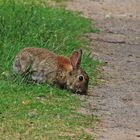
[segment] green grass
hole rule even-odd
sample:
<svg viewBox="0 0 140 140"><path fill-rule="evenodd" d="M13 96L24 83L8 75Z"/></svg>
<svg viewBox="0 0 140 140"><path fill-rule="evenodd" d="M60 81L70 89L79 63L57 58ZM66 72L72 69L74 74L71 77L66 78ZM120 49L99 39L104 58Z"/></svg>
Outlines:
<svg viewBox="0 0 140 140"><path fill-rule="evenodd" d="M39 85L31 83L27 83L19 77L15 78L11 76L12 72L11 71L12 63L15 56L20 49L31 46L47 48L59 54L62 54L68 56L74 49L85 48L82 63L83 68L87 71L90 77L90 83L96 84L96 80L99 75L97 69L101 62L94 60L90 57L90 52L87 48L87 41L82 37L86 33L99 31L92 27L92 25L90 21L74 13L58 8L50 8L38 3L32 3L27 1L24 3L18 3L0 0L0 139L5 140L9 139L14 140L20 139L33 140L54 140L68 140L72 139L76 140L87 139L93 139L93 137L84 130L88 128L94 129L97 118L93 116L84 115L78 112L82 102L76 96L72 96L67 90L61 90L56 87L52 87L46 84L42 85Z"/></svg>

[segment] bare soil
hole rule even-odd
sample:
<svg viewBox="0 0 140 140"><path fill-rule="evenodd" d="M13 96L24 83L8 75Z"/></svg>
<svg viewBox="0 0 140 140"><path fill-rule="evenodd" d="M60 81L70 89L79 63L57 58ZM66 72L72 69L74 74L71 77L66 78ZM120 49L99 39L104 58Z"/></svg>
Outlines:
<svg viewBox="0 0 140 140"><path fill-rule="evenodd" d="M89 109L83 108L80 109L84 113L96 114L102 120L96 132L97 136L97 140L140 140L140 1L138 0L74 0L66 3L68 9L81 12L82 15L88 18L92 19L94 25L101 29L101 33L97 34L89 34L88 36L91 42L92 53L94 57L96 57L107 62L107 65L103 67L103 71L105 83L103 85L95 87L93 91L93 96L87 97L82 96L81 99L85 100L89 105L86 107ZM90 130L86 130L91 134L94 134L95 132Z"/></svg>

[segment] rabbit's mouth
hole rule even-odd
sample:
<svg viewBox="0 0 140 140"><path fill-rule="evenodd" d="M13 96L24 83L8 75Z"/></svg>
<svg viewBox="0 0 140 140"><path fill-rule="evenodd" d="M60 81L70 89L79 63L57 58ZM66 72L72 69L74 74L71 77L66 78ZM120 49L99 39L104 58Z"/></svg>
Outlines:
<svg viewBox="0 0 140 140"><path fill-rule="evenodd" d="M79 92L80 94L80 90L77 90L72 87L74 86L67 86L67 89L71 91L73 93L78 93Z"/></svg>
<svg viewBox="0 0 140 140"><path fill-rule="evenodd" d="M76 94L86 95L86 90L83 88L72 85L69 84L65 87L73 93Z"/></svg>
<svg viewBox="0 0 140 140"><path fill-rule="evenodd" d="M85 95L86 93L86 91L82 91L81 89L75 89L69 88L70 91L76 94Z"/></svg>
<svg viewBox="0 0 140 140"><path fill-rule="evenodd" d="M82 91L79 89L74 92L77 94L82 94Z"/></svg>
<svg viewBox="0 0 140 140"><path fill-rule="evenodd" d="M75 94L76 92L76 94L85 95L87 94L87 91L83 90L85 91L80 90L76 90Z"/></svg>

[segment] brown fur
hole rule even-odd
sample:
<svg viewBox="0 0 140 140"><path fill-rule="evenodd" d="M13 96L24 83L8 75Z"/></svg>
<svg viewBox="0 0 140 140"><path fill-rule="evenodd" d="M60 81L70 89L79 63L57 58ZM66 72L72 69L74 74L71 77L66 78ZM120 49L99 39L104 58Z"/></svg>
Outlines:
<svg viewBox="0 0 140 140"><path fill-rule="evenodd" d="M63 56L58 56L58 63L59 67L66 71L72 71L72 66L69 59Z"/></svg>

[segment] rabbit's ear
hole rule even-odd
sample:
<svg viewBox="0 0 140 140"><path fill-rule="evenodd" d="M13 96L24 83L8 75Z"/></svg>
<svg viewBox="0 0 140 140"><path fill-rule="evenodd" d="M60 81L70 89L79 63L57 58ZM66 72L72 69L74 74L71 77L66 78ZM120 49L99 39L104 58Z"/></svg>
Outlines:
<svg viewBox="0 0 140 140"><path fill-rule="evenodd" d="M71 56L70 59L72 65L74 69L78 68L80 65L82 57L82 50L80 49L78 53L78 51L74 51Z"/></svg>

